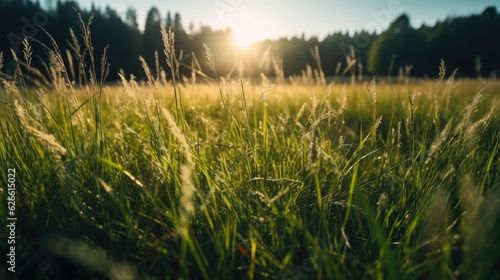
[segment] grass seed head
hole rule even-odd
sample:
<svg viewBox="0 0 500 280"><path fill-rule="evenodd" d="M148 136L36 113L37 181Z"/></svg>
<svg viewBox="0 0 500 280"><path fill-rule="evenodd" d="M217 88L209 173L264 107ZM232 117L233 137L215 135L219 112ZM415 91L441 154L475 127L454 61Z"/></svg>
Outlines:
<svg viewBox="0 0 500 280"><path fill-rule="evenodd" d="M31 47L29 44L27 37L25 37L23 41L24 50L23 51L24 56L27 66L28 71L29 73L30 69L32 58L32 54Z"/></svg>
<svg viewBox="0 0 500 280"><path fill-rule="evenodd" d="M119 72L121 73L118 73L119 77L120 77L121 81L126 93L130 96L132 96L132 91L130 85L126 79L123 72Z"/></svg>
<svg viewBox="0 0 500 280"><path fill-rule="evenodd" d="M154 89L156 86L155 80L151 73L148 65L144 58L141 56L139 56L139 60L140 60L146 76L148 79L148 85L152 88L150 89Z"/></svg>
<svg viewBox="0 0 500 280"><path fill-rule="evenodd" d="M167 32L165 28L162 24L161 26L161 30L162 40L164 44L164 52L168 66L171 68L173 67L173 60L175 59L175 55L174 42L175 41L174 32L173 33L170 26L168 32Z"/></svg>
<svg viewBox="0 0 500 280"><path fill-rule="evenodd" d="M345 143L345 138L341 135L340 137L339 135L339 139L338 142L339 140L338 148L339 150L342 149Z"/></svg>
<svg viewBox="0 0 500 280"><path fill-rule="evenodd" d="M190 216L194 213L194 208L193 197L195 190L194 184L192 178L192 169L188 165L184 165L180 167L181 179L182 184L181 187L181 198L180 202L182 206L184 211L184 215Z"/></svg>
<svg viewBox="0 0 500 280"><path fill-rule="evenodd" d="M177 141L180 145L184 153L186 158L186 162L189 166L194 167L194 163L192 153L191 155L190 147L186 139L186 138L178 126L174 118L168 110L162 107L162 111L166 120L170 130L173 135Z"/></svg>
<svg viewBox="0 0 500 280"><path fill-rule="evenodd" d="M104 188L106 192L110 193L112 190L110 186L109 188L109 185L100 178L99 179L98 178L99 182L103 188Z"/></svg>
<svg viewBox="0 0 500 280"><path fill-rule="evenodd" d="M463 117L457 128L461 135L464 136L464 131L466 131L467 127L468 126L473 114L476 112L484 94L485 89L484 87L479 91L477 92L473 99L473 100L462 112Z"/></svg>
<svg viewBox="0 0 500 280"><path fill-rule="evenodd" d="M103 54L101 60L101 83L102 85L108 76L110 71L110 64L108 63L107 56L106 54L109 46L109 43L104 49Z"/></svg>
<svg viewBox="0 0 500 280"><path fill-rule="evenodd" d="M27 116L28 115L24 108L21 106L17 100L14 100L14 104L15 110L20 122L29 134L44 146L47 150L52 152L57 157L67 154L67 150L60 144L58 142L54 136L50 134L33 127L29 123Z"/></svg>
<svg viewBox="0 0 500 280"><path fill-rule="evenodd" d="M72 28L69 28L70 34L72 40L72 44L68 43L73 50L75 54L79 58L80 58L81 52L81 48L77 38Z"/></svg>
<svg viewBox="0 0 500 280"><path fill-rule="evenodd" d="M208 46L204 43L203 42L203 46L205 50L205 54L207 59L207 63L210 67L216 76L217 76L217 70L216 72L215 61L212 52Z"/></svg>
<svg viewBox="0 0 500 280"><path fill-rule="evenodd" d="M409 104L409 116L407 120L408 134L409 135L413 134L414 130L414 123L416 107L414 105L414 95L411 94L409 90L408 92Z"/></svg>
<svg viewBox="0 0 500 280"><path fill-rule="evenodd" d="M346 88L344 84L342 91L342 95L336 99L337 103L339 104L338 115L342 115L347 106L347 101Z"/></svg>
<svg viewBox="0 0 500 280"><path fill-rule="evenodd" d="M399 121L397 127L397 148L400 149L402 148L402 140L401 125L401 121Z"/></svg>
<svg viewBox="0 0 500 280"><path fill-rule="evenodd" d="M445 127L441 132L439 136L434 141L430 148L425 162L424 165L429 165L437 153L442 150L442 148L444 144L448 137L448 134L451 122L448 122Z"/></svg>

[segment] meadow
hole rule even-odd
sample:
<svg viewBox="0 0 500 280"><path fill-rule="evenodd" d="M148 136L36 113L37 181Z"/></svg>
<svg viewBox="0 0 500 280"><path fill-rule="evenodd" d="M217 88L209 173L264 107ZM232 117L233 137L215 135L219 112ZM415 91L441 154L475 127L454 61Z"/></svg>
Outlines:
<svg viewBox="0 0 500 280"><path fill-rule="evenodd" d="M106 83L107 69L106 52L100 59L93 54L89 25L82 22L84 38L71 69L55 42L49 43L47 75L29 66L32 56L28 40L16 58L14 75L0 74L1 119L0 164L3 175L10 169L16 169L16 278L21 279L498 279L500 260L500 169L499 80L459 79L444 64L436 65L437 79L389 79L385 77L353 82L310 75L292 79L261 76L259 80L246 78L244 64L237 64L231 74L219 75L209 47L201 63L209 63L215 73L193 72L192 77L181 77L173 45L174 35L164 30L162 35L169 68L151 75L150 67L142 60L147 80L142 81L123 74L121 83ZM7 218L7 191L2 188L2 224ZM0 276L10 279L11 273L3 269ZM2 174L2 186L9 184Z"/></svg>

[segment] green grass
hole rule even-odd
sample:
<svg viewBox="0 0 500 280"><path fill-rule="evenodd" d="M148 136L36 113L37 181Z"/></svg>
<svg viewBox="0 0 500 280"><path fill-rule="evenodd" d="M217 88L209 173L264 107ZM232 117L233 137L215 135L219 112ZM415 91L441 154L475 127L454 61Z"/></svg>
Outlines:
<svg viewBox="0 0 500 280"><path fill-rule="evenodd" d="M500 225L499 221L500 143L498 108L498 82L483 91L479 80L464 80L447 95L447 81L416 81L406 85L385 83L346 85L337 82L331 85L250 83L245 78L219 79L220 83L179 83L180 77L172 70L178 82L165 84L149 76L149 86L126 81L124 85L104 86L92 66L93 83L82 87L70 81L65 69L55 74L51 85L27 86L20 73L28 74L24 66L11 81L2 75L0 163L2 172L15 167L17 176L17 247L18 275L32 276L36 279L54 279L62 258L64 266L81 267L79 273L94 279L222 279L494 279L500 278ZM2 188L1 221L6 221L6 191ZM175 68L175 55L168 57ZM2 175L2 186L8 183Z"/></svg>

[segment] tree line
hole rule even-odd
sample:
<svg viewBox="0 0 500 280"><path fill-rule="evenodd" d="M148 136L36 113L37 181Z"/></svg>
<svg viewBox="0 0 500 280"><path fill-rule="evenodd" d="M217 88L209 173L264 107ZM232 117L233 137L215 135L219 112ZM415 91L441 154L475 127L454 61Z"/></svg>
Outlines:
<svg viewBox="0 0 500 280"><path fill-rule="evenodd" d="M45 45L50 46L53 39L61 50L67 54L68 62L71 55L74 37L81 44L78 12L85 22L93 15L91 29L95 55L99 59L105 47L109 44L110 79L117 79L119 70L140 77L145 76L138 56L144 57L154 75L159 76L167 66L163 52L164 47L160 30L162 25L174 32L176 54L180 62L179 74L189 77L193 68L209 75L213 72L206 63L204 43L212 50L219 75L229 73L238 59L245 62L245 75L258 76L262 73L272 76L278 74L284 76L300 75L306 71L320 68L326 76L349 74L358 75L397 75L399 71L414 76L437 76L437 66L442 58L450 69L458 68L458 75L472 77L498 74L500 67L500 56L497 49L500 44L500 16L494 7L487 8L479 15L449 18L432 26L423 25L419 28L412 27L408 16L404 14L399 17L384 31L379 34L362 31L351 34L344 32L333 33L320 40L316 37L305 38L305 35L261 42L245 50L240 50L233 45L231 30L213 30L208 26L200 26L196 31L192 22L187 29L183 26L180 14L167 12L165 16L155 7L149 9L143 31L139 29L136 10L129 8L122 19L113 8L81 10L76 2L57 2L53 7L43 8L39 3L26 0L0 0L0 48L5 60L3 72L13 71L13 53L22 58L23 41L25 36L29 36L35 57L32 64L43 71L47 61ZM320 58L321 66L317 65Z"/></svg>

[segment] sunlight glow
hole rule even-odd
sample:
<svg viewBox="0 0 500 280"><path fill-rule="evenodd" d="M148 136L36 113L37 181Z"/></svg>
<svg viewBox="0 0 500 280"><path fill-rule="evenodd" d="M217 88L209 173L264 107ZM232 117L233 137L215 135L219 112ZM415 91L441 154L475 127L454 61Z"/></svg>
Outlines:
<svg viewBox="0 0 500 280"><path fill-rule="evenodd" d="M270 30L266 30L266 23L262 21L257 18L245 13L240 13L235 15L231 18L230 27L233 33L233 40L236 46L243 49L247 48L257 42L262 41L269 37L269 34L265 32Z"/></svg>

